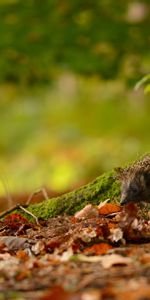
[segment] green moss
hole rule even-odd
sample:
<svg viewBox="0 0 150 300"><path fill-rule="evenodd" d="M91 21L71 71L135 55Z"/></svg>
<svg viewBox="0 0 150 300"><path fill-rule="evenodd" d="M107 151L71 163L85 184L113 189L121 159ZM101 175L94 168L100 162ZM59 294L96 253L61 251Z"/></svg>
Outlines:
<svg viewBox="0 0 150 300"><path fill-rule="evenodd" d="M102 175L98 177L93 181L86 185L72 192L63 195L56 198L49 199L37 204L31 205L27 209L39 218L46 219L63 213L72 214L81 209L88 203L98 204L106 199L110 198L110 201L115 201L116 203L119 199L120 191L120 187L119 182L115 179L115 175L114 171L112 171Z"/></svg>

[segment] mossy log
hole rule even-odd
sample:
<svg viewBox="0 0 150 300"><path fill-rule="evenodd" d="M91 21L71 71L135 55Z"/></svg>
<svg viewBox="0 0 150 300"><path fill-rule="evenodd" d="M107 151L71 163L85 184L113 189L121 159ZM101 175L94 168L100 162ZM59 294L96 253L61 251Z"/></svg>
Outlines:
<svg viewBox="0 0 150 300"><path fill-rule="evenodd" d="M66 213L67 214L73 214L77 211L81 209L87 204L91 203L94 204L98 204L103 201L109 198L111 201L118 202L120 194L120 183L116 180L114 171L111 171L102 175L98 177L93 181L86 185L81 187L74 191L65 194L58 197L46 200L37 204L29 205L28 210L32 213L39 218L44 219Z"/></svg>

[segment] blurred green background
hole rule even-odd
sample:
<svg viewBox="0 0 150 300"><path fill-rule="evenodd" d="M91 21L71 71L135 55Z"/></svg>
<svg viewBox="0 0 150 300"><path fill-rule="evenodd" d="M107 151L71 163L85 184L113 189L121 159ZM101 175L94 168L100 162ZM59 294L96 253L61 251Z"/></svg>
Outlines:
<svg viewBox="0 0 150 300"><path fill-rule="evenodd" d="M135 91L134 87L137 81L150 71L150 1L78 0L0 0L0 173L1 180L0 187L0 195L7 193L3 185L8 185L11 193L31 192L40 187L44 186L59 193L87 182L105 171L137 158L150 150L150 94L144 95L143 88Z"/></svg>

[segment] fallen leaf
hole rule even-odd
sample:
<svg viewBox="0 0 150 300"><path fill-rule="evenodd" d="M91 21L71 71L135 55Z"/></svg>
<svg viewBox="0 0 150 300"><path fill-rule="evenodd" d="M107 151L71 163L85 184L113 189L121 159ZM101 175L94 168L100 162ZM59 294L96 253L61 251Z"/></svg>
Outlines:
<svg viewBox="0 0 150 300"><path fill-rule="evenodd" d="M78 219L93 218L98 216L99 214L98 207L91 205L93 204L89 204L87 205L83 208L83 209L79 211L75 214L75 218Z"/></svg>
<svg viewBox="0 0 150 300"><path fill-rule="evenodd" d="M109 237L110 241L115 242L117 242L123 239L123 233L122 229L118 228L114 228L110 229L110 231L111 233Z"/></svg>
<svg viewBox="0 0 150 300"><path fill-rule="evenodd" d="M93 246L85 248L84 251L84 253L87 253L97 255L105 254L108 250L113 248L112 246L106 243L100 243L98 244L94 244Z"/></svg>
<svg viewBox="0 0 150 300"><path fill-rule="evenodd" d="M132 289L131 290L130 286L127 287L129 288L122 291L123 292L118 293L118 299L121 300L127 300L125 299L134 300L149 300L150 298L150 288L149 284L148 284L143 283L138 286L140 287L136 287Z"/></svg>
<svg viewBox="0 0 150 300"><path fill-rule="evenodd" d="M118 205L110 203L106 203L105 205L99 208L99 214L102 215L106 215L114 213L119 212L121 211L121 207Z"/></svg>
<svg viewBox="0 0 150 300"><path fill-rule="evenodd" d="M39 240L35 245L33 245L31 249L34 254L37 255L41 253L45 250L45 245L43 241Z"/></svg>
<svg viewBox="0 0 150 300"><path fill-rule="evenodd" d="M5 272L7 274L9 274L9 277L13 277L16 273L18 271L19 263L19 259L15 257L14 257L8 253L4 253L6 254L0 254L0 271Z"/></svg>
<svg viewBox="0 0 150 300"><path fill-rule="evenodd" d="M131 263L132 262L131 258L125 257L122 256L117 254L113 254L101 256L86 256L82 254L80 254L76 256L80 261L89 262L101 262L102 266L106 269L107 269L114 265L127 265Z"/></svg>
<svg viewBox="0 0 150 300"><path fill-rule="evenodd" d="M93 228L89 227L88 228L84 228L79 234L80 239L86 243L90 242L92 239L93 237L94 239L97 235L97 231Z"/></svg>
<svg viewBox="0 0 150 300"><path fill-rule="evenodd" d="M73 251L71 247L66 251L65 250L61 256L60 255L60 260L63 262L65 262L69 260L73 255Z"/></svg>
<svg viewBox="0 0 150 300"><path fill-rule="evenodd" d="M143 254L140 258L140 262L143 264L149 265L150 267L150 253L147 253Z"/></svg>
<svg viewBox="0 0 150 300"><path fill-rule="evenodd" d="M5 217L4 222L4 224L12 229L18 229L21 225L25 225L29 224L28 220L26 218L19 214L14 214L16 213L12 214L11 214Z"/></svg>
<svg viewBox="0 0 150 300"><path fill-rule="evenodd" d="M100 300L101 298L101 294L100 290L93 289L91 290L83 291L82 296L82 298L80 299L85 300Z"/></svg>
<svg viewBox="0 0 150 300"><path fill-rule="evenodd" d="M16 257L24 262L28 260L29 258L29 256L25 250L21 250L17 251Z"/></svg>
<svg viewBox="0 0 150 300"><path fill-rule="evenodd" d="M8 250L17 250L26 248L29 245L28 242L27 238L18 237L12 236L3 236L1 237L0 238L0 242L1 242L7 246Z"/></svg>
<svg viewBox="0 0 150 300"><path fill-rule="evenodd" d="M59 299L64 300L81 300L80 294L79 296L77 293L73 293L66 291L61 287L54 287L53 289L45 293L45 295L39 299L37 300L61 300Z"/></svg>

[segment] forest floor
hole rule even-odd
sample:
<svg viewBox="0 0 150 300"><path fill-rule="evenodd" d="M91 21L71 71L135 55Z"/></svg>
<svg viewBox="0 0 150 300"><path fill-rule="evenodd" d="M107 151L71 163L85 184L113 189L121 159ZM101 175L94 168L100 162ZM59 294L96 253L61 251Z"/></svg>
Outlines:
<svg viewBox="0 0 150 300"><path fill-rule="evenodd" d="M127 205L123 208L117 205L104 202L97 206L88 205L73 216L60 216L51 218L46 221L31 222L20 214L15 213L6 216L0 222L0 300L14 299L23 300L59 300L127 300L135 300L150 299L150 222L147 216L142 213L140 208L133 204Z"/></svg>

